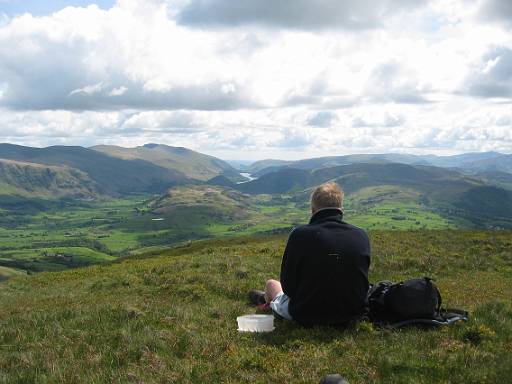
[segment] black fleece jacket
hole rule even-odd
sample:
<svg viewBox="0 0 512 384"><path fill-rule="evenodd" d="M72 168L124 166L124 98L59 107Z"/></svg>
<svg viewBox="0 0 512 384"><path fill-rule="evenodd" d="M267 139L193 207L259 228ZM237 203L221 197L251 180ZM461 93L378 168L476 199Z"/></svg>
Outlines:
<svg viewBox="0 0 512 384"><path fill-rule="evenodd" d="M297 227L290 234L282 262L280 278L284 293L290 298L289 311L293 319L303 325L332 325L345 323L358 318L365 314L367 305L366 296L369 288L368 273L370 262L370 243L365 231L343 221L341 209L321 209L313 215L309 224Z"/></svg>

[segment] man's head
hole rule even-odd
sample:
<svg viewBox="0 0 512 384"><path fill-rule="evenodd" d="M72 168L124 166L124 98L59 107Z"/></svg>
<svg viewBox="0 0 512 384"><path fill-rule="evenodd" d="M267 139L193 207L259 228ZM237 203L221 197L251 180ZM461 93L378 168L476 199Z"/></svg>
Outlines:
<svg viewBox="0 0 512 384"><path fill-rule="evenodd" d="M338 184L334 182L330 182L321 185L316 188L311 195L311 211L313 215L319 210L325 208L335 208L342 209L343 205L344 193Z"/></svg>

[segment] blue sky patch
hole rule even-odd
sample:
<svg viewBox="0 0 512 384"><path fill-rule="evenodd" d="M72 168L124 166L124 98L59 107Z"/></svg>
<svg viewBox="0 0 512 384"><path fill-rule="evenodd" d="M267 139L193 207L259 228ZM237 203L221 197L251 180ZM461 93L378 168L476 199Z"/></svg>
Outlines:
<svg viewBox="0 0 512 384"><path fill-rule="evenodd" d="M68 6L80 6L85 7L92 4L96 4L103 9L108 9L115 4L115 0L76 0L72 1L58 0L0 0L0 14L5 14L10 17L28 12L36 16L48 15L60 10Z"/></svg>

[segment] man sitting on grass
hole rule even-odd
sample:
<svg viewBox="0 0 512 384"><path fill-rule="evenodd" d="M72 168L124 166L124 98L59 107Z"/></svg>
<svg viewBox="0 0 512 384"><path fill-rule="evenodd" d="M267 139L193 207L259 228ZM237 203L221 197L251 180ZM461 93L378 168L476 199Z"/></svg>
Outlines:
<svg viewBox="0 0 512 384"><path fill-rule="evenodd" d="M269 306L275 313L288 320L293 320L302 325L333 325L342 324L361 318L367 310L368 272L370 261L370 246L368 237L365 231L343 221L343 190L335 183L326 183L316 188L311 196L311 209L312 215L309 224L297 227L290 234L282 260L280 280L267 280L265 292L254 290L249 293L252 304Z"/></svg>

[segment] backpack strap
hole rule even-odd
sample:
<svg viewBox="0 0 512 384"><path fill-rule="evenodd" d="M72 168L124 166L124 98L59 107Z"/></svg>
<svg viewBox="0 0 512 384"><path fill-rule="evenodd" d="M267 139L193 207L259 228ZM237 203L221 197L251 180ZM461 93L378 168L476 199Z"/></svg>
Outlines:
<svg viewBox="0 0 512 384"><path fill-rule="evenodd" d="M394 329L400 328L406 326L436 326L434 327L443 326L448 326L460 321L468 321L468 317L461 314L455 313L447 313L442 317L438 319L424 319L420 318L416 319L411 319L399 322L394 323L387 325L387 328Z"/></svg>

